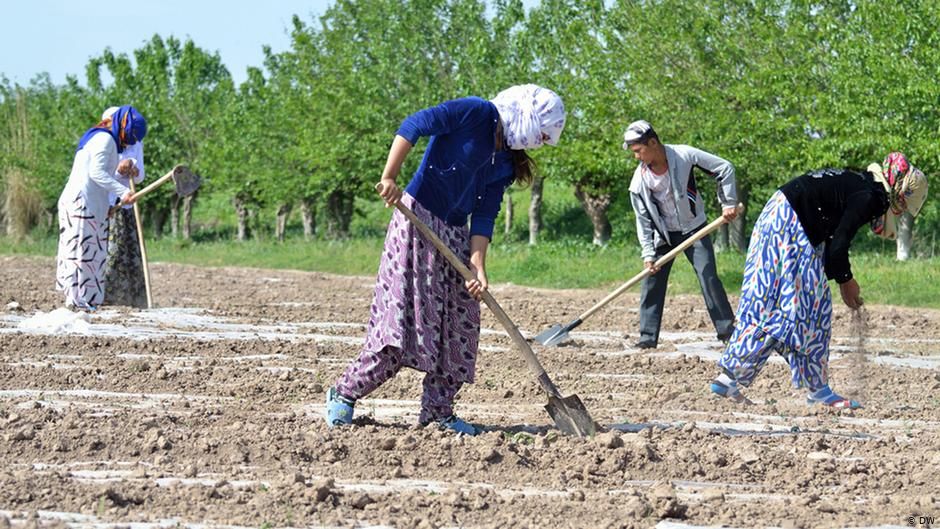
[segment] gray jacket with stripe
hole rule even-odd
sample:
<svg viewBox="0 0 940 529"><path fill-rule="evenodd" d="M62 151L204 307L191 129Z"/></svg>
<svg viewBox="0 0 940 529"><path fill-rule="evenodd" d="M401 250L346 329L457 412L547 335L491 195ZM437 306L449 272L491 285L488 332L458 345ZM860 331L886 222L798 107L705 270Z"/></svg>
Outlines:
<svg viewBox="0 0 940 529"><path fill-rule="evenodd" d="M642 177L643 163L637 166L630 184L631 203L635 212L638 238L641 246L641 254L644 261L654 260L656 248L669 243L666 229L660 213L660 207L675 208L682 232L687 233L706 223L703 198L698 190L693 172L697 167L716 179L718 199L723 207L734 207L737 203L737 193L734 167L729 161L696 148L686 145L664 144L668 165L668 174L671 186L673 200L668 204L661 205L654 200Z"/></svg>

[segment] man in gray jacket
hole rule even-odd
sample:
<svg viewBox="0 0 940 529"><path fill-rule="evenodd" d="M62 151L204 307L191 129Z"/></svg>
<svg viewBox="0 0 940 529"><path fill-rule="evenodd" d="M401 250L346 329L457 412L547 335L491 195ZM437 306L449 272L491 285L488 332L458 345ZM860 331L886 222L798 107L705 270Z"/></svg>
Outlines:
<svg viewBox="0 0 940 529"><path fill-rule="evenodd" d="M706 225L703 199L697 188L693 172L697 167L716 179L719 200L723 209L722 215L729 221L735 218L737 197L734 167L729 161L687 145L662 144L650 123L640 120L630 124L625 132L623 148L632 151L639 164L634 173L630 186L631 201L635 213L642 258L651 274L643 281L640 312L640 339L636 346L644 349L657 347L671 263L665 264L660 271L655 266L655 261ZM696 272L708 311L720 340L726 341L733 332L734 316L724 288L717 275L715 254L711 240L707 235L684 251Z"/></svg>

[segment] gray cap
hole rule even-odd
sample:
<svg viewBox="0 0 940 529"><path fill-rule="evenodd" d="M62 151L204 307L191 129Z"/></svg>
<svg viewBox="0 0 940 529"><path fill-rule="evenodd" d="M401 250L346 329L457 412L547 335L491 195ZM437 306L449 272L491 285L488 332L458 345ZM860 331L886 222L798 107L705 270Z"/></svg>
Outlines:
<svg viewBox="0 0 940 529"><path fill-rule="evenodd" d="M630 145L637 143L654 133L653 129L650 123L644 120L638 120L629 124L624 134L624 142L623 147L626 151Z"/></svg>

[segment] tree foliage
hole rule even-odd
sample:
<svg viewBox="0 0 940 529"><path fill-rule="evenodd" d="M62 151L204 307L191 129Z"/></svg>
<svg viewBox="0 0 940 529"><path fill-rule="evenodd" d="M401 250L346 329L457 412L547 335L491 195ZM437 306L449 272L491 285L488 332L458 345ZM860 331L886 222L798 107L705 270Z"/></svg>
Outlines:
<svg viewBox="0 0 940 529"><path fill-rule="evenodd" d="M207 191L264 212L302 201L315 205L333 237L346 236L357 199L371 198L396 128L408 114L444 100L473 94L488 98L512 84L534 82L554 89L563 97L570 116L560 147L533 152L544 176L563 183L585 203L612 205L625 212L626 189L635 163L621 147L623 127L634 119L649 119L666 142L691 144L723 156L736 164L740 184L759 206L782 182L804 171L824 166L864 166L900 149L930 177L940 168L940 153L933 144L940 128L938 75L940 4L925 0L902 0L891 4L872 0L613 0L545 0L527 11L519 0L336 0L321 17L309 20L292 18L289 49L276 53L266 47L264 63L248 69L246 80L236 87L220 56L187 41L156 35L129 56L105 50L85 65L83 81L73 76L58 86L41 74L24 87L0 78L0 119L12 124L19 105L26 104L26 127L0 127L0 168L15 167L27 174L47 211L54 209L78 139L107 106L128 103L139 107L151 123L145 154L152 177L185 162L207 178ZM940 215L930 202L918 222L921 235L940 229ZM421 143L402 172L409 175L420 158ZM627 234L632 228L630 218L611 217Z"/></svg>

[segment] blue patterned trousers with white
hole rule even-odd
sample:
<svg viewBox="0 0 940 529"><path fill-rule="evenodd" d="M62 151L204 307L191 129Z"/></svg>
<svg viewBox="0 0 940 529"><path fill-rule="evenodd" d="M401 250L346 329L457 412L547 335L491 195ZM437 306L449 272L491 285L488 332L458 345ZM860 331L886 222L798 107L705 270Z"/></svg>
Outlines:
<svg viewBox="0 0 940 529"><path fill-rule="evenodd" d="M753 230L746 262L735 330L718 365L742 386L750 385L774 350L788 359L794 387L805 387L815 391L828 383L829 344L831 336L832 297L824 271L822 248L811 245L796 214L781 191L777 191L766 204Z"/></svg>

